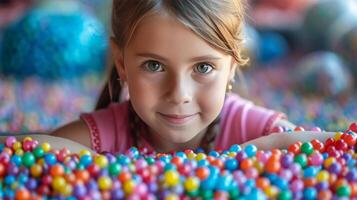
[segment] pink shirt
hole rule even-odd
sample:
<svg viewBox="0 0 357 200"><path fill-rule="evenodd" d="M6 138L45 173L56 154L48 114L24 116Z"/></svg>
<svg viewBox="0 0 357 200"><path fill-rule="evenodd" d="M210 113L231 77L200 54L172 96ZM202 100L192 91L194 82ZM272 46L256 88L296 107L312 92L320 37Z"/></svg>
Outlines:
<svg viewBox="0 0 357 200"><path fill-rule="evenodd" d="M240 144L267 134L276 120L282 118L287 118L284 114L254 105L252 102L241 98L235 94L231 94L227 96L221 112L220 129L220 133L216 136L215 145L215 149L227 149L233 144ZM128 101L119 104L115 103L110 105L106 108L89 113L81 114L81 118L86 124L90 130L91 144L91 148L98 152L106 151L114 153L123 153L134 144L131 137L128 132ZM152 146L142 137L140 137L141 145L151 150L153 150Z"/></svg>

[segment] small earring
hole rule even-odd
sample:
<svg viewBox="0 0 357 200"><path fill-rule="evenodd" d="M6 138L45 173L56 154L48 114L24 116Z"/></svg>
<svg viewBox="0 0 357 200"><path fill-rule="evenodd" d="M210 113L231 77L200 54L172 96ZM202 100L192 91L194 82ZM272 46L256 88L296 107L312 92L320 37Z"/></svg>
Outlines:
<svg viewBox="0 0 357 200"><path fill-rule="evenodd" d="M230 80L228 84L227 83L226 93L231 93L233 88L234 79Z"/></svg>

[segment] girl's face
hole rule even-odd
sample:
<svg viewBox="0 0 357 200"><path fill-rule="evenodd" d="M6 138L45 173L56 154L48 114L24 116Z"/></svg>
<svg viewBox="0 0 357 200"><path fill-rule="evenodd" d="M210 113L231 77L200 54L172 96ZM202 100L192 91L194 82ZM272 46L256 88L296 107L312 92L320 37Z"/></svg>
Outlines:
<svg viewBox="0 0 357 200"><path fill-rule="evenodd" d="M127 81L131 102L136 112L150 128L150 137L155 138L155 142L176 145L192 142L216 118L220 112L224 102L227 83L234 73L235 63L231 56L211 46L177 20L167 15L150 15L142 20L138 25L131 39L122 52L112 43L117 69L122 80Z"/></svg>

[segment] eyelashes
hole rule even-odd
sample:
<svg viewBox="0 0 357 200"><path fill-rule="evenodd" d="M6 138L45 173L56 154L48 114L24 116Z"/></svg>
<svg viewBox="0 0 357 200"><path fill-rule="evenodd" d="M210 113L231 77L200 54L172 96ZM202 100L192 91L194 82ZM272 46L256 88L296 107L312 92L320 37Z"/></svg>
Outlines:
<svg viewBox="0 0 357 200"><path fill-rule="evenodd" d="M146 71L154 73L157 72L161 72L165 71L164 66L163 64L157 61L153 60L148 60L143 63L142 66ZM215 69L213 64L206 62L200 62L202 63L195 64L193 68L193 72L201 74L206 75L210 73Z"/></svg>

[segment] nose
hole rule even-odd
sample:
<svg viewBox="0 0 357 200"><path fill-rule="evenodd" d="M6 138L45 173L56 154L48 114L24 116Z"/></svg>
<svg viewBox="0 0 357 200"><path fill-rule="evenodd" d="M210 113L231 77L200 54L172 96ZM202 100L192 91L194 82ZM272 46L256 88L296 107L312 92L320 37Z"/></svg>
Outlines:
<svg viewBox="0 0 357 200"><path fill-rule="evenodd" d="M186 81L184 77L174 77L176 78L171 78L168 80L167 95L167 99L170 103L175 104L186 104L191 102L192 100L192 87L190 83L191 82L187 80Z"/></svg>

